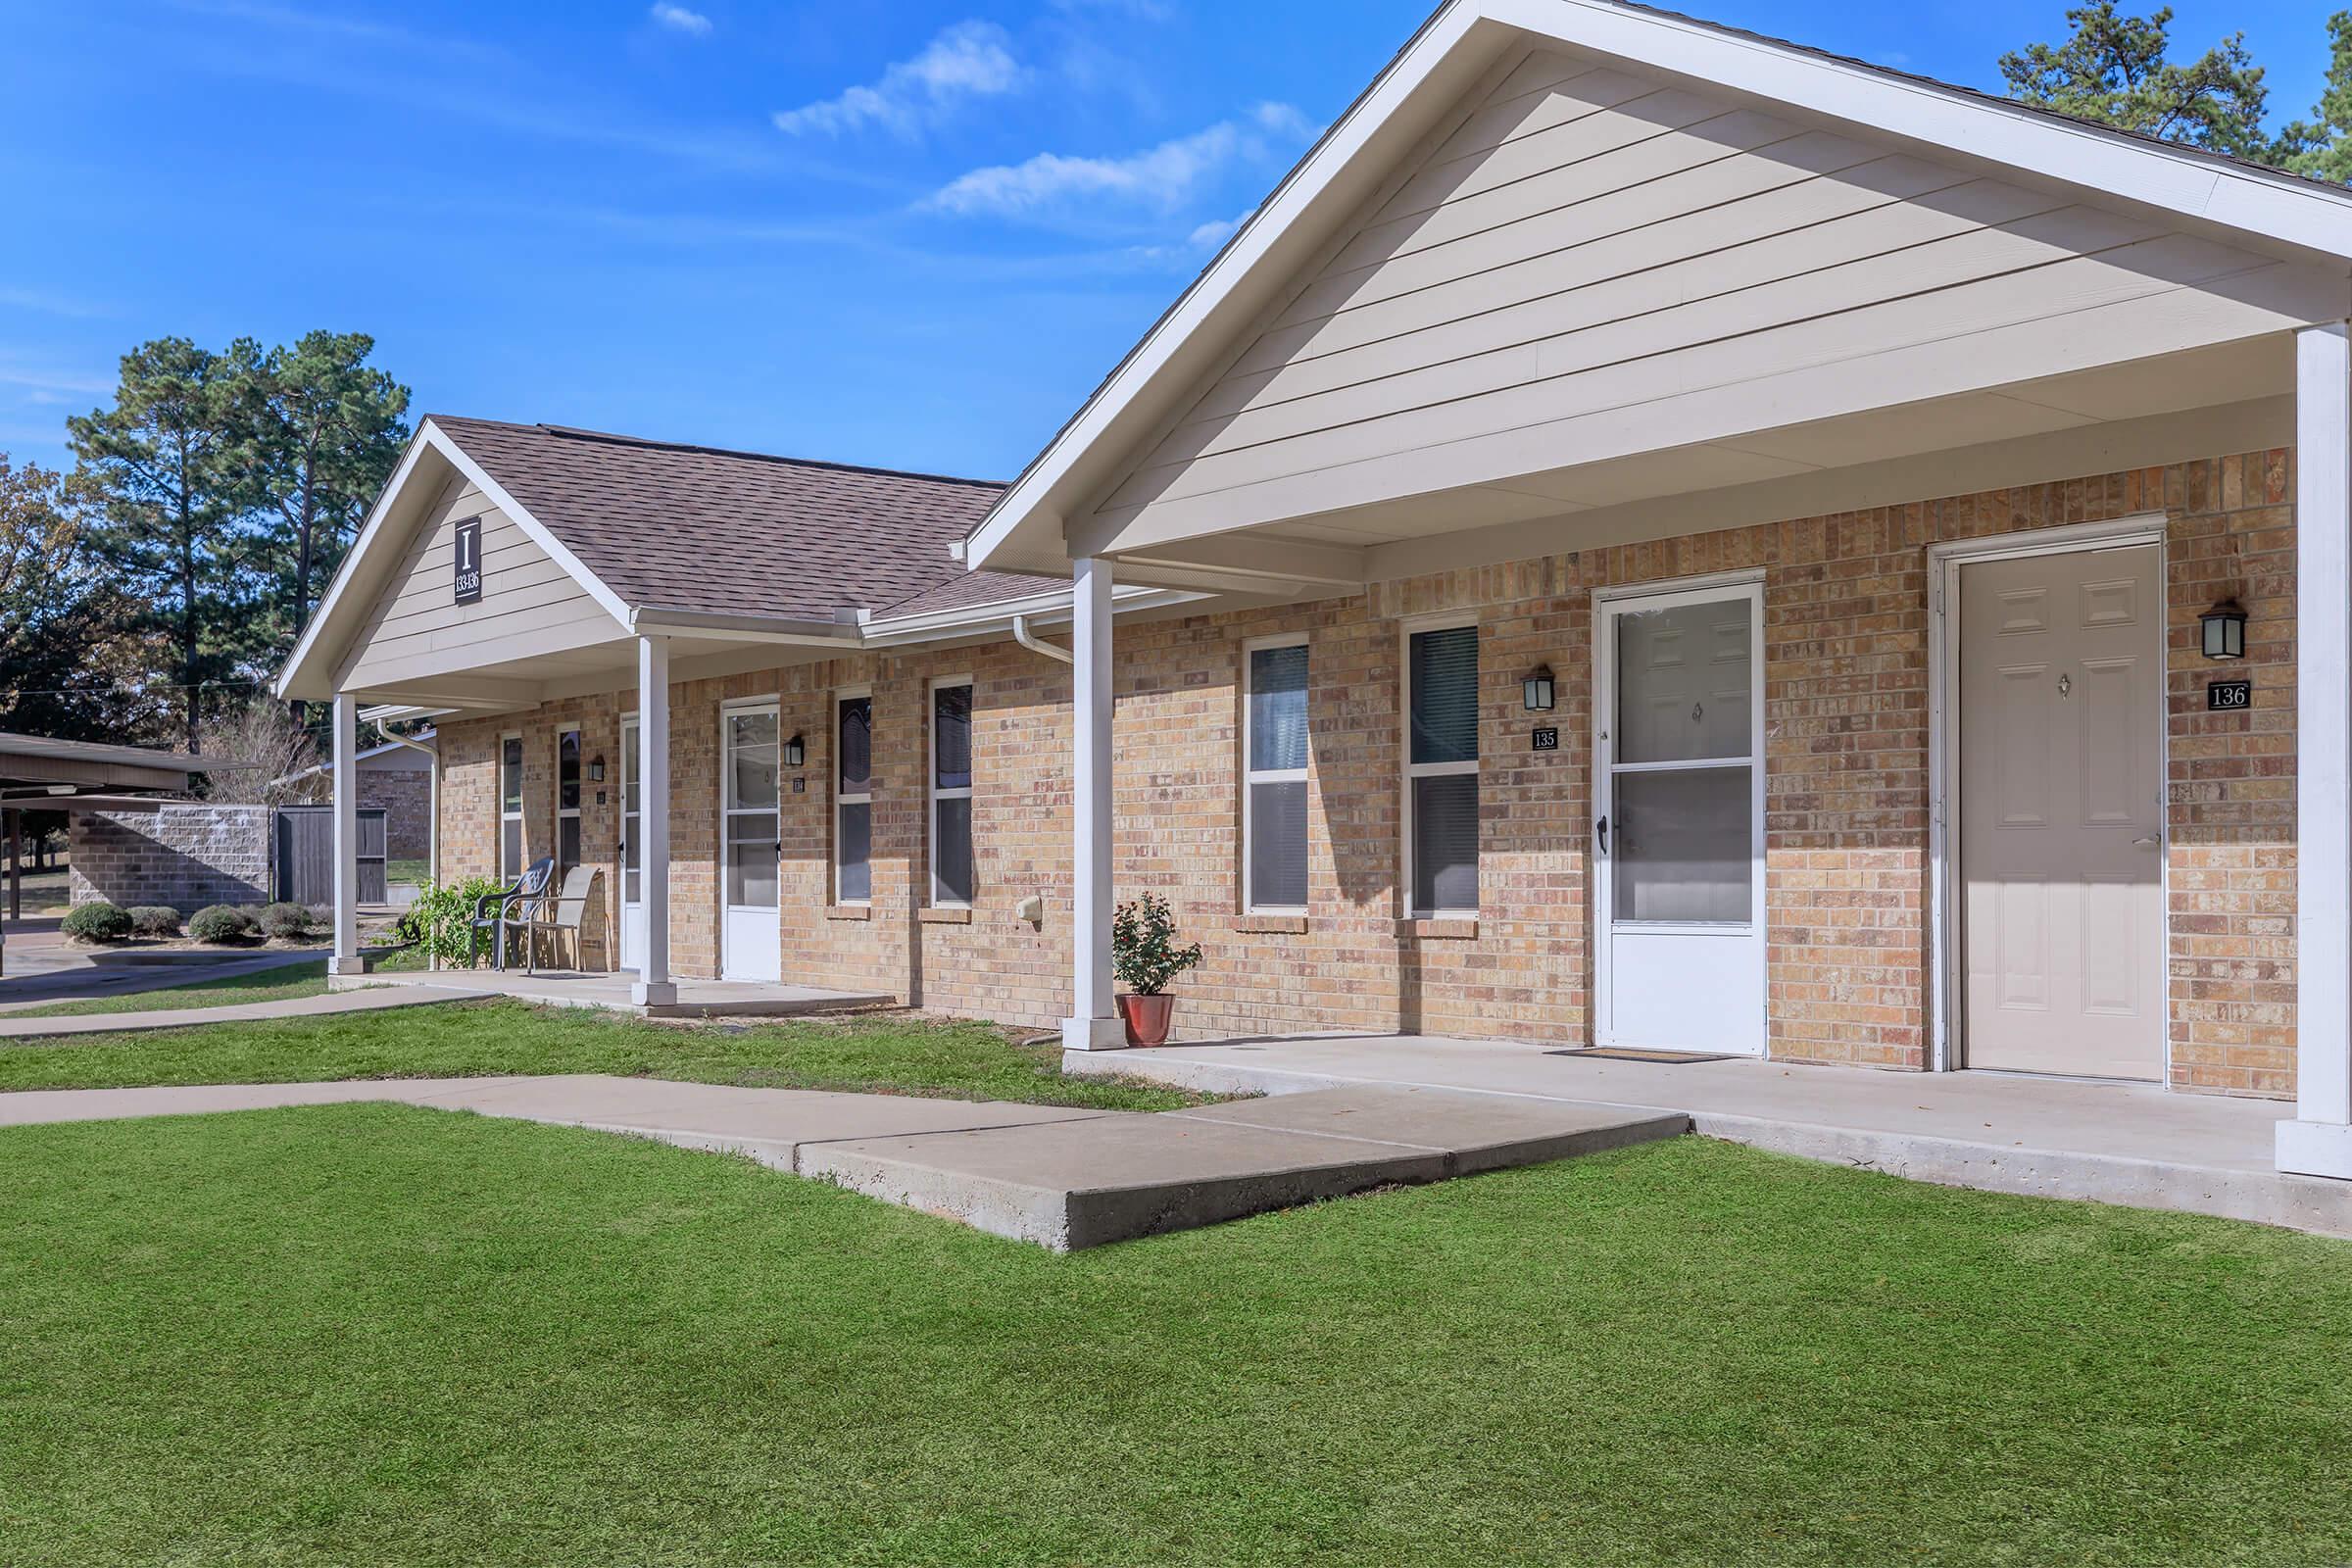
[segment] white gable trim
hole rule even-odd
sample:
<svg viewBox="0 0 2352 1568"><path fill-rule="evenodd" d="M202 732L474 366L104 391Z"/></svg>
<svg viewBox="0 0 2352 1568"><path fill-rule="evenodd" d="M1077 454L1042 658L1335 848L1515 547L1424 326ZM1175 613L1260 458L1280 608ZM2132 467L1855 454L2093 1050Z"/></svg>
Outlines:
<svg viewBox="0 0 2352 1568"><path fill-rule="evenodd" d="M591 597L626 629L632 618L633 609L584 565L561 541L513 497L495 479L428 419L425 427L456 467L585 589Z"/></svg>
<svg viewBox="0 0 2352 1568"><path fill-rule="evenodd" d="M1491 58L1509 40L1558 43L1651 72L1679 75L2084 191L2230 230L2269 250L2282 243L2352 264L2352 193L2245 166L1680 18L1598 0L1449 0L1284 182L999 502L967 541L966 565L1038 570L1043 538L1028 540L1024 559L1007 559L1015 531L1032 520L1059 533L1090 499L1071 478L1081 460L1102 441L1144 441L1149 430L1118 431L1164 378L1199 374L1198 367L1170 368L1190 338L1240 313L1235 298L1294 224L1304 219L1384 128L1459 52Z"/></svg>
<svg viewBox="0 0 2352 1568"><path fill-rule="evenodd" d="M527 536L563 567L626 631L633 612L620 597L599 579L540 522L429 418L422 423L373 507L272 688L277 698L286 699L323 656L323 644L340 622L365 613L368 606L350 602L354 582L382 551L406 549L407 538L388 544L389 519L423 456L430 451L470 481ZM325 669L330 678L348 665L347 649L339 647Z"/></svg>

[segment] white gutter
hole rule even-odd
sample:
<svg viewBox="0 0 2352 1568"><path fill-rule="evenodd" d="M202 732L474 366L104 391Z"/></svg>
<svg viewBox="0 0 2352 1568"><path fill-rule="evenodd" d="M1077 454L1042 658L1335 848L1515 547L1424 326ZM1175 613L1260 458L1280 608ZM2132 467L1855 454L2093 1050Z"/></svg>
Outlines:
<svg viewBox="0 0 2352 1568"><path fill-rule="evenodd" d="M1069 650L1044 642L1033 635L1030 629L1029 618L1026 614L1016 614L1011 619L1010 628L1014 640L1026 649L1064 664L1074 664L1074 654Z"/></svg>

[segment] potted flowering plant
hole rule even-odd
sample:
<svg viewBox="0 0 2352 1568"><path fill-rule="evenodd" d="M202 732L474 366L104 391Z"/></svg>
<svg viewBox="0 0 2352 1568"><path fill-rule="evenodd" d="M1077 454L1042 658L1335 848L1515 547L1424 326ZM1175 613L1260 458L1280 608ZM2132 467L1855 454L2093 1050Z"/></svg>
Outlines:
<svg viewBox="0 0 2352 1568"><path fill-rule="evenodd" d="M1200 946L1177 947L1175 919L1165 900L1148 892L1135 901L1118 906L1113 918L1113 964L1115 976L1129 991L1116 998L1129 1046L1160 1046L1167 1040L1174 998L1164 995L1165 987L1179 974L1202 962Z"/></svg>

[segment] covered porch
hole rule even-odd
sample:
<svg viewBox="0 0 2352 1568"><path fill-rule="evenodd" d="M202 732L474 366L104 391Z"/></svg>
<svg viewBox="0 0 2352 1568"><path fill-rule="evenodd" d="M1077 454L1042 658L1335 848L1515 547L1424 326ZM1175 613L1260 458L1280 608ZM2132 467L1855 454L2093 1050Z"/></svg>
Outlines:
<svg viewBox="0 0 2352 1568"><path fill-rule="evenodd" d="M1405 990L1431 970L1410 943L1476 943L1454 969L1457 1012L1552 1005L1563 1041L1920 1067L2141 1079L2164 1088L2094 1091L2136 1115L2197 1090L2294 1099L2294 1114L2228 1105L2180 1111L2258 1133L2277 1171L2352 1179L2352 202L2345 193L1638 7L1465 0L1444 9L1283 184L974 532L973 565L1072 574L1078 607L1074 813L1079 944L1063 1043L1076 1054L1117 1048L1107 919L1114 889L1113 585L1183 565L1317 572L1391 626L1398 749L1391 777L1306 775L1332 820L1396 822L1393 897ZM1413 694L1444 679L1460 693L1442 734ZM1726 1066L1735 1099L1804 1067ZM1422 831L1445 808L1454 841Z"/></svg>

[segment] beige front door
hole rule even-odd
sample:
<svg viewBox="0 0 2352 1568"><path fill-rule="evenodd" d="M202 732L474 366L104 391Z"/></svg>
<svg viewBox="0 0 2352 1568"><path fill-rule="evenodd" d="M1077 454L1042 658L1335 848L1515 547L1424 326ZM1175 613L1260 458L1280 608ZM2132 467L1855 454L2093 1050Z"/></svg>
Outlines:
<svg viewBox="0 0 2352 1568"><path fill-rule="evenodd" d="M1961 571L1960 855L1964 893L1964 1060L1973 1067L2146 1080L2165 1076L2167 1013L2162 917L2165 602L2156 548L2139 546L1991 561Z"/></svg>

